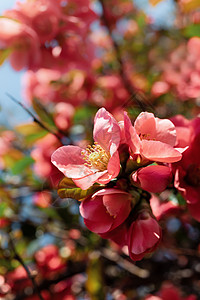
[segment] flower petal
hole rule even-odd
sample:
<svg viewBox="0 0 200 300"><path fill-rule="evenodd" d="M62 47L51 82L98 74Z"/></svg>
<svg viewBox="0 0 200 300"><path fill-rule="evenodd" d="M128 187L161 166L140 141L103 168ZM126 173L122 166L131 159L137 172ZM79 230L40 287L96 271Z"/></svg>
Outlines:
<svg viewBox="0 0 200 300"><path fill-rule="evenodd" d="M178 151L169 145L161 142L159 141L151 141L143 140L141 141L142 145L142 152L141 154L146 158L152 161L163 162L170 163L179 161L182 157L182 154Z"/></svg>
<svg viewBox="0 0 200 300"><path fill-rule="evenodd" d="M104 182L100 182L98 179L102 177L107 174L108 174L107 170L104 171L95 173L93 173L91 174L82 178L75 179L73 178L74 183L83 190L85 190L92 186L95 182L97 182L103 184L104 184ZM106 183L110 181L112 179L109 179Z"/></svg>
<svg viewBox="0 0 200 300"><path fill-rule="evenodd" d="M171 121L167 119L163 119L155 118L156 122L156 140L160 141L167 144L171 145L172 147L175 146L176 142L176 130L174 125Z"/></svg>
<svg viewBox="0 0 200 300"><path fill-rule="evenodd" d="M52 154L51 159L52 163L66 176L70 178L74 178L76 179L84 177L94 173L92 170L85 165L85 161L83 158L82 154L82 150L80 147L74 146L64 146L59 148Z"/></svg>
<svg viewBox="0 0 200 300"><path fill-rule="evenodd" d="M155 118L153 114L154 113L143 112L139 114L139 115L136 119L134 125L134 127L138 135L141 135L142 138L143 134L145 137L146 135L148 139L152 139L156 138L156 123Z"/></svg>
<svg viewBox="0 0 200 300"><path fill-rule="evenodd" d="M135 154L139 154L140 152L140 148L141 142L139 136L137 134L135 129L132 125L131 121L126 112L124 114L124 129L125 133L126 141L131 150L132 153Z"/></svg>
<svg viewBox="0 0 200 300"><path fill-rule="evenodd" d="M133 181L137 184L143 189L149 192L154 193L160 193L165 190L165 189L172 179L172 174L170 168L166 166L158 165L152 165L142 168L141 168L135 172L132 176Z"/></svg>
<svg viewBox="0 0 200 300"><path fill-rule="evenodd" d="M102 148L111 153L111 155L116 151L119 145L120 141L120 128L118 123L114 118L109 112L107 112L105 108L100 108L96 114L94 121L94 125L93 136L95 141L99 143Z"/></svg>

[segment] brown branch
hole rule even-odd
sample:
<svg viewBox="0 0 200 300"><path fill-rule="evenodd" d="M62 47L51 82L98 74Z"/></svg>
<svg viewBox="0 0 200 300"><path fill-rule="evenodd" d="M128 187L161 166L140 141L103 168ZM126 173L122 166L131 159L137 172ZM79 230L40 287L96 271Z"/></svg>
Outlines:
<svg viewBox="0 0 200 300"><path fill-rule="evenodd" d="M123 60L121 56L120 49L118 44L113 36L111 27L108 19L106 15L106 8L105 1L103 0L99 0L100 3L102 7L103 12L102 15L102 19L108 31L111 40L113 44L113 47L115 51L117 60L119 64L119 72L122 79L124 85L126 89L131 96L130 97L125 104L126 106L133 98L135 102L138 105L142 111L149 110L154 111L154 108L150 102L148 101L143 93L139 92L134 88L129 79L124 69L124 65Z"/></svg>
<svg viewBox="0 0 200 300"><path fill-rule="evenodd" d="M62 140L58 134L52 131L47 127L32 113L26 106L11 95L8 93L5 94L14 102L20 106L32 117L34 122L38 124L41 128L52 134L58 139L61 144L63 144Z"/></svg>
<svg viewBox="0 0 200 300"><path fill-rule="evenodd" d="M44 300L44 299L41 294L36 282L28 267L26 265L21 257L17 252L13 241L11 237L10 238L9 242L12 250L14 254L14 259L15 259L22 265L26 272L28 277L31 281L34 289L38 296L40 300Z"/></svg>

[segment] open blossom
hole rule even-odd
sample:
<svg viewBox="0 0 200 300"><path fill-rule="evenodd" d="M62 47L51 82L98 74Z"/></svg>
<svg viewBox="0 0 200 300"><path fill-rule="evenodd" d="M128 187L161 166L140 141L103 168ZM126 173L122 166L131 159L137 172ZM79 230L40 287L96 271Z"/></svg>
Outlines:
<svg viewBox="0 0 200 300"><path fill-rule="evenodd" d="M120 128L117 122L110 113L103 108L101 108L97 113L94 120L94 125L93 136L95 142L93 146L88 146L85 150L77 146L64 146L57 149L52 156L52 162L67 178L72 178L76 185L83 189L87 189L95 183L105 184L118 175L120 170L120 163L118 149L120 142Z"/></svg>
<svg viewBox="0 0 200 300"><path fill-rule="evenodd" d="M140 156L143 160L167 163L175 162L181 160L182 154L176 149L174 147L176 143L176 131L175 127L171 121L167 119L160 119L154 117L153 113L142 112L136 119L133 127L127 114L125 112L124 121L124 126L126 139L128 144L130 148L131 155L136 157Z"/></svg>
<svg viewBox="0 0 200 300"><path fill-rule="evenodd" d="M107 233L114 229L124 222L128 216L131 210L131 195L123 191L117 189L111 188L113 189L104 189L97 192L90 197L81 202L80 208L80 212L84 220L86 226L92 231L100 234Z"/></svg>

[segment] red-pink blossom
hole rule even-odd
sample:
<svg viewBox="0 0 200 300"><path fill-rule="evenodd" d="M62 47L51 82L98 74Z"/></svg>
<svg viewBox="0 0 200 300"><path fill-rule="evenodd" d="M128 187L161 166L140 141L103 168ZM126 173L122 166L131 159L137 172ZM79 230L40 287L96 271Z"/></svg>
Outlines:
<svg viewBox="0 0 200 300"><path fill-rule="evenodd" d="M31 151L31 155L35 161L34 166L34 170L37 175L50 181L50 183L54 186L56 186L59 181L63 176L61 172L51 164L51 156L54 151L61 145L55 136L51 134L47 134L46 136L39 140L35 143L35 148Z"/></svg>
<svg viewBox="0 0 200 300"><path fill-rule="evenodd" d="M90 197L81 202L80 208L80 212L84 220L86 226L92 231L96 233L102 234L107 233L116 228L123 223L128 216L131 210L131 195L121 190L116 189L112 188L113 189L104 189L97 192Z"/></svg>
<svg viewBox="0 0 200 300"><path fill-rule="evenodd" d="M40 48L38 37L34 30L33 30L25 24L16 21L5 17L0 19L0 25L1 29L0 34L0 48L9 52L10 51L9 59L12 66L17 71L27 66L30 68L35 68L41 61L41 55L39 50L39 46Z"/></svg>
<svg viewBox="0 0 200 300"><path fill-rule="evenodd" d="M168 83L167 83L163 81L158 81L154 83L151 90L151 93L154 97L158 97L168 92L169 88L169 87Z"/></svg>
<svg viewBox="0 0 200 300"><path fill-rule="evenodd" d="M140 212L135 221L133 221L128 231L127 237L128 241L128 245L129 255L134 261L141 260L145 255L146 254L154 251L160 241L162 233L159 225L155 218L150 214L150 212L144 210Z"/></svg>
<svg viewBox="0 0 200 300"><path fill-rule="evenodd" d="M110 113L103 108L101 108L97 113L94 120L94 126L93 135L95 143L93 146L88 146L85 150L77 146L64 146L57 149L52 156L52 163L67 177L72 178L76 185L83 189L87 189L96 182L101 184L105 184L118 175L120 170L120 164L118 150L120 142L120 128L117 122Z"/></svg>
<svg viewBox="0 0 200 300"><path fill-rule="evenodd" d="M169 167L168 166L158 165L152 165L145 167L141 168L132 174L132 179L134 183L135 184L141 188L149 192L156 193L160 193L165 190L165 189L172 179L172 173Z"/></svg>
<svg viewBox="0 0 200 300"><path fill-rule="evenodd" d="M151 208L154 216L155 216L158 221L171 215L176 215L176 216L181 212L183 208L179 205L171 201L162 201L154 194L151 195L150 204Z"/></svg>
<svg viewBox="0 0 200 300"><path fill-rule="evenodd" d="M55 112L54 119L56 125L58 129L65 131L69 129L72 123L72 119L74 115L75 111L74 107L70 104L69 103L59 102L61 103L56 104L55 108Z"/></svg>
<svg viewBox="0 0 200 300"><path fill-rule="evenodd" d="M187 297L182 297L181 292L180 290L171 283L169 282L168 284L168 282L164 284L163 285L160 291L159 291L157 296L149 295L146 298L145 296L145 300L167 300L171 299L176 300L197 300L196 296L194 295L190 295Z"/></svg>
<svg viewBox="0 0 200 300"><path fill-rule="evenodd" d="M129 94L124 86L122 81L120 77L116 75L108 75L106 76L102 76L97 79L96 87L98 87L93 91L92 96L92 101L97 105L102 107L102 106L109 110L113 112L114 109L118 108L124 104L127 100L129 98Z"/></svg>
<svg viewBox="0 0 200 300"><path fill-rule="evenodd" d="M193 99L198 98L200 94L200 76L199 72L200 68L200 60L199 56L200 48L200 37L192 37L187 44L183 44L178 47L171 55L169 61L164 64L164 71L162 76L162 80L169 84L171 88L176 94L180 100L185 101L192 98Z"/></svg>
<svg viewBox="0 0 200 300"><path fill-rule="evenodd" d="M200 221L200 215L199 211L200 205L200 158L199 154L200 136L200 116L190 121L180 123L180 116L179 119L179 123L174 119L176 123L183 126L179 126L179 133L178 137L181 139L179 143L183 143L183 140L185 145L189 145L189 147L183 154L182 161L172 164L172 168L175 175L175 179L174 184L175 186L185 198L187 202L188 208L194 218ZM184 137L184 132L188 132L184 141L183 135Z"/></svg>
<svg viewBox="0 0 200 300"><path fill-rule="evenodd" d="M175 162L180 160L182 156L180 152L174 148L176 141L176 131L175 127L171 121L167 119L163 119L155 118L153 114L154 113L142 112L135 120L134 126L132 126L131 122L126 112L124 118L124 123L125 133L128 146L129 144L131 155L136 156L140 155L142 159L147 160L159 162L167 162L165 163Z"/></svg>
<svg viewBox="0 0 200 300"><path fill-rule="evenodd" d="M33 98L38 98L43 103L56 102L54 103L62 102L69 103L74 106L78 106L87 100L90 96L93 85L95 80L88 74L83 71L79 70L72 70L66 73L62 72L59 70L46 69L42 68L35 72L30 70L26 72L23 78L23 91L24 97L27 101L31 103Z"/></svg>
<svg viewBox="0 0 200 300"><path fill-rule="evenodd" d="M41 43L52 40L58 32L59 28L59 24L61 17L61 9L58 3L54 2L41 0L37 0L37 2L33 1L17 2L15 9L9 10L5 12L5 15L10 18L15 19L25 24L31 28L36 32Z"/></svg>

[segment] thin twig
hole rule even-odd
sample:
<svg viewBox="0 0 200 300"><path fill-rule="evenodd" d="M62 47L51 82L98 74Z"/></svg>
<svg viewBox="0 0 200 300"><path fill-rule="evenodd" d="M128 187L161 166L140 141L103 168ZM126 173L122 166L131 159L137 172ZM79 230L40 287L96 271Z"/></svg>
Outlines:
<svg viewBox="0 0 200 300"><path fill-rule="evenodd" d="M107 260L111 261L115 263L126 271L140 278L148 278L150 275L149 271L145 269L143 269L137 266L131 262L126 259L122 258L118 253L111 250L112 249L104 248L99 249L101 250L100 255L107 259Z"/></svg>
<svg viewBox="0 0 200 300"><path fill-rule="evenodd" d="M119 71L123 82L125 87L131 96L127 101L128 102L129 102L133 99L140 108L144 112L148 106L148 110L149 109L153 111L154 109L151 103L147 102L147 100L143 93L137 91L133 86L130 81L124 69L123 59L122 59L119 46L114 37L113 36L111 27L108 19L106 16L106 7L104 1L105 0L99 0L100 3L103 11L102 16L103 21L107 29L112 42L116 53L116 57L119 64Z"/></svg>
<svg viewBox="0 0 200 300"><path fill-rule="evenodd" d="M42 128L48 132L52 134L59 140L61 144L63 144L61 139L59 135L52 131L47 127L32 113L26 106L11 95L8 93L5 94L12 100L12 101L20 106L32 117L34 122L36 123Z"/></svg>
<svg viewBox="0 0 200 300"><path fill-rule="evenodd" d="M40 300L44 300L44 299L41 294L39 289L38 288L37 284L29 269L26 265L21 257L17 252L15 248L14 242L13 241L11 237L10 236L10 241L9 239L10 245L14 253L14 258L22 265L26 272L28 277L31 281L34 289L38 296Z"/></svg>

